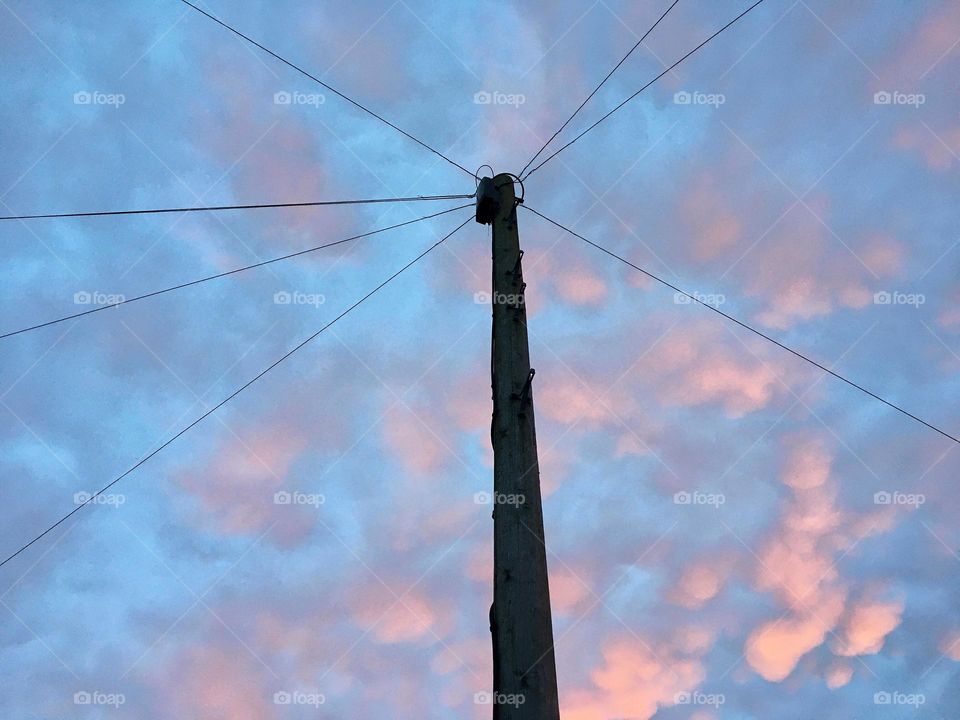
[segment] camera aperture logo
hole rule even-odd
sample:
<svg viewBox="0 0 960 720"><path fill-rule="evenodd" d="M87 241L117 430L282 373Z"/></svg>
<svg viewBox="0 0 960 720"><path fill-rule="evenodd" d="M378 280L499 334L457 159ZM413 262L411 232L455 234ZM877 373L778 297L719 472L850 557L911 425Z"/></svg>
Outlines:
<svg viewBox="0 0 960 720"><path fill-rule="evenodd" d="M921 93L906 93L899 91L888 91L885 90L874 93L874 104L885 106L908 106L916 109L925 104L926 100L926 96Z"/></svg>
<svg viewBox="0 0 960 720"><path fill-rule="evenodd" d="M325 303L325 295L317 293L306 293L299 291L287 291L283 290L275 293L273 298L274 304L279 305L310 306L318 308Z"/></svg>
<svg viewBox="0 0 960 720"><path fill-rule="evenodd" d="M279 505L311 506L318 508L326 502L325 495L318 493L306 493L299 491L279 491L274 494L273 499L274 504Z"/></svg>
<svg viewBox="0 0 960 720"><path fill-rule="evenodd" d="M107 493L96 494L85 491L78 491L73 496L73 500L76 505L102 505L117 508L125 504L126 500L125 495L121 494Z"/></svg>
<svg viewBox="0 0 960 720"><path fill-rule="evenodd" d="M302 106L318 108L325 103L325 95L318 93L306 93L295 91L279 91L274 94L273 99L274 104L280 106Z"/></svg>
<svg viewBox="0 0 960 720"><path fill-rule="evenodd" d="M473 99L474 104L481 105L504 105L518 108L526 102L525 95L514 93L506 93L499 91L479 91L474 94Z"/></svg>
<svg viewBox="0 0 960 720"><path fill-rule="evenodd" d="M78 91L73 94L73 102L75 105L94 106L104 106L118 108L126 102L125 95L120 93L107 93L100 91Z"/></svg>
<svg viewBox="0 0 960 720"><path fill-rule="evenodd" d="M511 505L517 507L525 503L525 495L521 494L504 494L496 491L492 493L488 492L479 492L474 494L474 503L480 505Z"/></svg>
<svg viewBox="0 0 960 720"><path fill-rule="evenodd" d="M126 302L125 296L121 294L111 293L106 293L99 291L79 291L73 294L73 302L77 305L86 305L103 306L116 305Z"/></svg>
<svg viewBox="0 0 960 720"><path fill-rule="evenodd" d="M481 705L507 705L515 707L519 707L525 703L525 695L520 693L514 694L510 694L495 692L479 692L474 694L474 704Z"/></svg>
<svg viewBox="0 0 960 720"><path fill-rule="evenodd" d="M101 706L117 708L126 703L125 694L119 693L110 693L96 690L94 691L79 691L74 693L73 698L74 705L86 705Z"/></svg>
<svg viewBox="0 0 960 720"><path fill-rule="evenodd" d="M306 706L316 708L326 703L326 699L324 694L317 692L297 691L278 691L273 694L273 703L276 705L283 705Z"/></svg>
<svg viewBox="0 0 960 720"><path fill-rule="evenodd" d="M720 93L707 93L699 91L688 91L684 90L675 93L673 100L674 104L679 105L703 105L718 108L726 102L726 98L724 94Z"/></svg>
<svg viewBox="0 0 960 720"><path fill-rule="evenodd" d="M680 491L674 494L673 499L674 504L679 505L703 505L718 508L726 503L725 495L721 493L706 493L699 491Z"/></svg>

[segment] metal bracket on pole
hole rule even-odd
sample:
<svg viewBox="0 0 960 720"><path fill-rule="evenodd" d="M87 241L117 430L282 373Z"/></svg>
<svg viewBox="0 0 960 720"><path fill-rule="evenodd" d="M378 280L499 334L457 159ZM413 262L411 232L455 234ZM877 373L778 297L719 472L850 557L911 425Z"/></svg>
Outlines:
<svg viewBox="0 0 960 720"><path fill-rule="evenodd" d="M525 383L519 393L513 393L513 397L520 400L522 405L529 400L529 394L533 379L536 373L535 369L531 368Z"/></svg>
<svg viewBox="0 0 960 720"><path fill-rule="evenodd" d="M518 253L516 261L514 266L510 274L516 279L519 270L521 265L522 258L525 252L521 249Z"/></svg>

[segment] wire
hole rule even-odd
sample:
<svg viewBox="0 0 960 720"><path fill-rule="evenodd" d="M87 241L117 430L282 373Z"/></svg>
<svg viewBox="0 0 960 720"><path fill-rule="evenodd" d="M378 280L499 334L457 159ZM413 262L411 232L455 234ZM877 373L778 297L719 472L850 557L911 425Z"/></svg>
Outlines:
<svg viewBox="0 0 960 720"><path fill-rule="evenodd" d="M765 0L757 0L752 5L738 15L732 20L711 35L654 78L599 119L527 173L524 177L524 180L531 175L561 152L572 145L589 132L672 70L715 38L733 25L762 3Z"/></svg>
<svg viewBox="0 0 960 720"><path fill-rule="evenodd" d="M451 159L373 111L347 96L313 75L277 54L258 42L209 13L203 10L188 0L180 0L182 2L253 45L307 77L313 80L331 92L405 136L474 178L474 173Z"/></svg>
<svg viewBox="0 0 960 720"><path fill-rule="evenodd" d="M812 365L824 372L864 393L960 445L960 439L939 428L836 372L746 323L689 293L656 275L640 267L602 246L588 239L528 206L523 206L538 216L601 251L702 306L733 322L739 326L770 342Z"/></svg>
<svg viewBox="0 0 960 720"><path fill-rule="evenodd" d="M527 163L518 175L522 176L527 169L547 147L566 127L619 68L640 46L649 35L670 12L680 0L674 0L671 4L646 32L586 98L574 112L548 140L544 144Z"/></svg>
<svg viewBox="0 0 960 720"><path fill-rule="evenodd" d="M0 335L0 340L105 310L112 309L116 307L220 278L338 245L429 219L471 206L470 203L429 215L325 244L316 246L260 262L176 285L123 300L115 303L104 305L6 333Z"/></svg>
<svg viewBox="0 0 960 720"><path fill-rule="evenodd" d="M465 199L475 197L475 194L420 196L408 197L324 201L285 203L234 205L129 210L84 212L9 216L0 216L0 221L19 220L88 217L176 213L275 208L290 208L408 202Z"/></svg>
<svg viewBox="0 0 960 720"><path fill-rule="evenodd" d="M93 502L100 496L177 439L239 394L313 340L396 278L466 225L473 217L469 217L452 231L429 247L334 318L230 394L213 407L205 412L158 447L149 453L124 472L31 540L0 562L0 568L37 542L84 507Z"/></svg>

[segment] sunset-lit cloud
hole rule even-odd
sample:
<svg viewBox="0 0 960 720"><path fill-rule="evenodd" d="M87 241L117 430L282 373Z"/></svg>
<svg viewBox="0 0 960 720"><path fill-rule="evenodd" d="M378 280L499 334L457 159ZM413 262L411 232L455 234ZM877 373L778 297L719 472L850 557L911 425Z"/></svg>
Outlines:
<svg viewBox="0 0 960 720"><path fill-rule="evenodd" d="M566 720L747 717L765 713L800 720L816 706L843 718L867 716L876 693L922 694L930 717L956 717L960 645L956 480L960 459L950 440L710 309L720 310L908 412L956 436L960 325L956 205L960 142L956 82L960 67L960 7L945 0L914 3L765 2L524 180L525 203L518 208L537 443L562 717ZM0 534L4 558L144 458L145 462L2 568L1 717L115 716L141 719L489 718L492 657L491 235L467 209L0 340L0 497L7 512ZM467 169L468 173L181 3L46 4L7 0L0 24L4 86L0 215L474 193L479 165L517 173L667 8L669 0L477 4L430 0L348 3L206 1L203 7ZM1 222L5 260L0 269L1 334L87 309L83 294L132 297L452 208L464 200ZM750 4L681 1L530 167L536 166ZM352 310L354 304L466 219L465 227ZM122 707L80 707L74 693L123 694ZM536 216L533 208L651 274L634 269ZM84 92L124 96L123 104L83 103Z"/></svg>

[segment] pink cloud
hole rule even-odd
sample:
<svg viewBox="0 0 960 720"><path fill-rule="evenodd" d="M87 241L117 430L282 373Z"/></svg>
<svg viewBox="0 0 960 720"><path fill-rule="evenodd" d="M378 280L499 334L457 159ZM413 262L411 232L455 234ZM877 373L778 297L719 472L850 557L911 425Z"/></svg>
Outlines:
<svg viewBox="0 0 960 720"><path fill-rule="evenodd" d="M598 385L591 387L576 379L569 379L542 385L537 394L537 411L560 423L569 424L579 422L595 425L613 420L615 416L610 407L612 401L607 395L605 389Z"/></svg>
<svg viewBox="0 0 960 720"><path fill-rule="evenodd" d="M677 583L668 595L671 601L689 608L697 608L702 606L708 601L717 596L723 586L725 570L712 561L703 561L685 568Z"/></svg>
<svg viewBox="0 0 960 720"><path fill-rule="evenodd" d="M285 545L300 541L314 524L311 516L317 509L307 510L303 507L277 504L273 495L286 487L286 479L292 465L306 448L306 438L287 427L264 424L253 429L243 429L236 436L225 430L225 441L213 456L198 469L185 471L178 479L178 483L196 499L202 512L202 522L212 524L219 532L229 535L257 534L272 526L274 537Z"/></svg>
<svg viewBox="0 0 960 720"><path fill-rule="evenodd" d="M905 257L904 245L888 235L874 235L866 241L863 247L858 253L862 261L875 273L882 276L893 276L902 270Z"/></svg>
<svg viewBox="0 0 960 720"><path fill-rule="evenodd" d="M960 631L952 631L943 637L938 647L939 651L945 656L954 661L960 662Z"/></svg>
<svg viewBox="0 0 960 720"><path fill-rule="evenodd" d="M668 647L660 647L655 652L645 644L631 638L617 640L607 643L602 651L603 665L591 672L592 688L572 691L563 703L562 714L566 720L608 720L612 717L627 717L646 720L654 716L659 708L676 704L678 694L691 691L704 679L704 670L699 660L683 656Z"/></svg>
<svg viewBox="0 0 960 720"><path fill-rule="evenodd" d="M746 658L751 667L769 682L780 682L791 674L802 657L815 648L821 645L842 614L844 598L842 594L832 594L821 597L821 601L814 613L775 620L764 623L751 633L746 644Z"/></svg>
<svg viewBox="0 0 960 720"><path fill-rule="evenodd" d="M954 286L947 294L941 310L937 317L937 322L939 326L950 332L955 333L960 332L960 286Z"/></svg>
<svg viewBox="0 0 960 720"><path fill-rule="evenodd" d="M394 452L408 472L414 475L426 475L438 469L446 451L441 442L428 427L415 416L413 411L400 407L394 407L383 420L383 432L386 443Z"/></svg>
<svg viewBox="0 0 960 720"><path fill-rule="evenodd" d="M273 696L267 684L266 671L241 649L229 650L210 645L188 647L171 662L164 673L163 701L169 704L174 715L180 717L201 717L211 720L269 720L275 717L272 706L266 698Z"/></svg>
<svg viewBox="0 0 960 720"><path fill-rule="evenodd" d="M599 305L604 301L608 293L607 285L601 276L585 269L563 271L557 274L554 280L558 294L566 301L579 305Z"/></svg>
<svg viewBox="0 0 960 720"><path fill-rule="evenodd" d="M739 346L732 346L737 341L731 336L723 336L715 326L701 322L672 333L661 341L640 364L646 370L654 369L658 376L657 389L663 402L684 406L695 406L713 403L721 404L729 417L736 418L766 407L783 386L770 364L762 362ZM731 344L716 343L718 336Z"/></svg>
<svg viewBox="0 0 960 720"><path fill-rule="evenodd" d="M882 80L875 82L875 89L894 89L890 84L898 83L904 86L895 89L909 92L923 77L940 70L949 71L950 53L956 51L957 32L955 28L960 27L960 7L953 3L931 4L928 11L910 32L902 34L900 45L889 56L888 65L881 70Z"/></svg>
<svg viewBox="0 0 960 720"><path fill-rule="evenodd" d="M835 643L835 652L842 656L853 656L875 654L882 649L886 636L900 624L904 604L897 602L863 602L851 608L841 630L841 639Z"/></svg>
<svg viewBox="0 0 960 720"><path fill-rule="evenodd" d="M789 448L782 473L784 482L790 487L800 490L808 490L823 485L827 480L830 474L832 455L827 449L822 439L813 437L809 438L789 437L786 442Z"/></svg>
<svg viewBox="0 0 960 720"><path fill-rule="evenodd" d="M359 592L355 594L351 609L351 613L356 623L365 631L370 630L372 637L378 642L386 644L407 643L433 638L440 622L440 611L420 591L410 591L404 595L402 589L396 591L398 598L381 586L370 592Z"/></svg>
<svg viewBox="0 0 960 720"><path fill-rule="evenodd" d="M691 248L694 259L703 262L717 258L737 245L742 238L743 226L738 216L728 203L714 174L709 171L704 171L690 182L679 204L678 213L688 233L693 239Z"/></svg>
<svg viewBox="0 0 960 720"><path fill-rule="evenodd" d="M930 169L937 171L946 171L952 168L960 152L960 128L952 128L936 131L919 124L912 124L899 129L894 138L895 147L905 150L915 151L920 154Z"/></svg>
<svg viewBox="0 0 960 720"><path fill-rule="evenodd" d="M825 680L827 687L833 690L839 689L849 683L853 676L853 669L850 665L841 663L835 663L828 668L825 675Z"/></svg>
<svg viewBox="0 0 960 720"><path fill-rule="evenodd" d="M558 615L567 615L574 611L577 606L587 598L592 598L593 594L583 573L575 573L562 566L558 569L551 567L549 580L551 605L554 613Z"/></svg>

